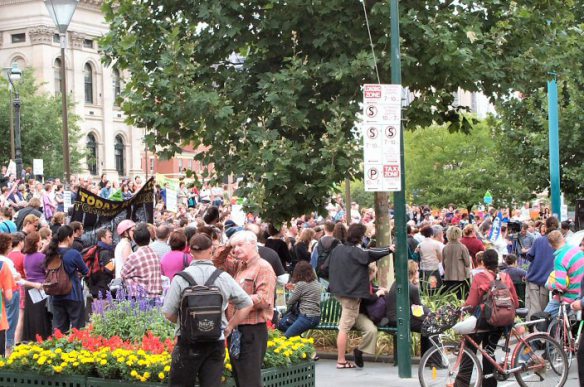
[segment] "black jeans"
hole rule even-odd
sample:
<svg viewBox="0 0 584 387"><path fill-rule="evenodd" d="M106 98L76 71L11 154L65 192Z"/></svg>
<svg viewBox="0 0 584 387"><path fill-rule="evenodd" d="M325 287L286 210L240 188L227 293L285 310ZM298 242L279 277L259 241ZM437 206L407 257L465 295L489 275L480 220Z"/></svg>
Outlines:
<svg viewBox="0 0 584 387"><path fill-rule="evenodd" d="M267 327L265 323L251 325L240 325L238 328L241 334L241 342L239 359L235 359L231 356L231 361L233 369L233 373L237 387L262 387L263 384L261 372L261 368L267 347L268 335Z"/></svg>
<svg viewBox="0 0 584 387"><path fill-rule="evenodd" d="M221 385L221 378L224 368L225 344L223 340L209 343L199 343L192 345L181 343L180 337L173 351L172 356L169 385L179 387L189 387L194 386L197 380L200 387L217 387Z"/></svg>
<svg viewBox="0 0 584 387"><path fill-rule="evenodd" d="M52 300L53 308L53 330L59 329L63 333L67 333L72 328L82 329L84 325L84 305L83 301L61 300L58 301Z"/></svg>
<svg viewBox="0 0 584 387"><path fill-rule="evenodd" d="M581 337L577 353L578 372L579 382L581 387L584 387L584 337Z"/></svg>
<svg viewBox="0 0 584 387"><path fill-rule="evenodd" d="M493 327L491 331L478 333L470 336L479 346L482 344L482 348L494 359L494 354L497 344L503 333L503 328L495 328ZM455 381L455 386L458 387L469 386L470 383L472 362L468 356L463 356L458 375ZM482 366L483 370L483 387L497 387L497 379L493 377L484 380L484 376L494 372L494 367L484 356ZM475 347L467 343L466 347L473 352L476 353Z"/></svg>

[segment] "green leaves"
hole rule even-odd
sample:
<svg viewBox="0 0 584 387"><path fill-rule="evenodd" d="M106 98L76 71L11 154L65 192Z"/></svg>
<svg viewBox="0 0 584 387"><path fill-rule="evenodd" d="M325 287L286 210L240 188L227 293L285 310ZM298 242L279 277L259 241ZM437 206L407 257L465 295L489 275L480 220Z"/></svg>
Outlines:
<svg viewBox="0 0 584 387"><path fill-rule="evenodd" d="M361 2L345 0L312 1L246 0L167 2L135 2L131 0L105 0L104 11L111 30L101 41L106 63L115 63L132 75L125 88L123 107L131 123L147 130L150 144L169 157L184 144L201 145L209 149L199 158L207 165L213 164L219 180L228 173L243 178L241 192L271 220L280 221L321 206L330 189L349 175L357 175L360 163L359 138L354 134L361 97L360 85L378 81ZM415 97L405 113L407 128L445 124L451 132L473 133L474 121L466 116L466 107L454 106L453 93L459 89L484 92L491 100L508 100L513 91L531 91L545 84L534 74L544 74L569 57L571 67L577 67L579 62L555 49L558 58L548 55L546 50L563 46L578 47L577 29L568 29L582 20L573 1L442 1L402 0L400 22L402 45L402 79ZM390 83L389 42L390 30L389 5L381 1L365 1L381 82Z"/></svg>
<svg viewBox="0 0 584 387"><path fill-rule="evenodd" d="M21 102L21 135L23 167L32 167L33 159L43 159L45 178L63 177L63 165L62 108L60 95L53 96L41 91L34 79L33 70L27 69L18 85L18 89ZM0 164L7 165L10 158L10 109L12 104L7 81L0 79L0 151ZM80 140L78 123L79 117L74 114L74 105L69 101L68 115L69 133L69 144L77 144ZM70 146L71 169L73 173L80 171L80 161L83 155L77 146Z"/></svg>

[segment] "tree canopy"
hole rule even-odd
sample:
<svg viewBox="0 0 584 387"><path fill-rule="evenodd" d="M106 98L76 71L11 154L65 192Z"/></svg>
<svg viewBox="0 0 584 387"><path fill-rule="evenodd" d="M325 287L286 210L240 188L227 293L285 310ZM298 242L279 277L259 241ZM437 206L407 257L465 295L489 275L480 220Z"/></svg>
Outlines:
<svg viewBox="0 0 584 387"><path fill-rule="evenodd" d="M64 166L63 162L62 109L60 96L53 96L41 90L36 82L32 71L24 71L22 79L17 86L21 103L21 135L23 167L32 167L33 159L43 159L44 177L63 177ZM0 163L5 166L10 158L10 109L12 105L8 81L1 79L0 84L0 150ZM73 104L69 101L69 130L70 144L76 144L79 140L78 116L73 113ZM76 146L71 146L70 152L72 172L77 172L80 168L80 161L83 155Z"/></svg>
<svg viewBox="0 0 584 387"><path fill-rule="evenodd" d="M508 206L516 204L535 196L525 188L525 176L502 162L507 151L501 144L495 134L495 121L491 119L477 123L469 134L458 131L452 133L447 126L433 126L406 133L405 143L406 147L407 188L406 193L412 202L418 204L427 204L438 207L447 207L449 203L463 205L468 209L483 202L483 195L489 190L493 197L495 206Z"/></svg>
<svg viewBox="0 0 584 387"><path fill-rule="evenodd" d="M147 129L147 142L163 155L171 156L186 143L209 146L208 151L197 156L206 164L213 164L220 175L234 174L243 178L243 194L259 207L266 218L276 221L313 210L322 205L333 185L357 173L360 165L359 136L355 128L361 97L360 84L377 82L362 3L348 0L317 0L309 2L298 0L244 0L168 2L105 0L104 13L111 30L101 41L106 63L130 71L131 77L125 88L123 107L131 123ZM409 128L448 123L450 129L470 132L473 121L465 113L465 107L455 106L453 94L459 87L469 91L482 91L494 100L509 95L517 78L529 83L529 78L508 71L510 65L530 67L529 54L542 35L549 31L546 19L562 19L571 0L518 1L482 0L435 1L401 0L401 16L403 85L413 91L415 98L407 109L405 125ZM389 7L387 1L364 0L382 83L389 83Z"/></svg>

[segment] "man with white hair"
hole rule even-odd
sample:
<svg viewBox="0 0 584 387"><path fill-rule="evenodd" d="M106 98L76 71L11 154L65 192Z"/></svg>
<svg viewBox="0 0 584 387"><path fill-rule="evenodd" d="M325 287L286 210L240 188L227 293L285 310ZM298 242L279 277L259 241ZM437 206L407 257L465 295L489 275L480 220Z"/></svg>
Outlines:
<svg viewBox="0 0 584 387"><path fill-rule="evenodd" d="M241 345L239 359L231 358L234 376L238 387L262 387L261 367L267 347L268 335L266 322L272 320L275 292L276 276L270 264L259 256L258 250L257 237L252 231L244 230L235 233L230 239L229 244L232 249L233 258L225 254L218 254L214 259L215 266L226 271L233 276L237 283L243 288L253 301L253 308L249 315L239 324L238 329L241 334ZM231 304L228 309L228 318L234 314L234 308Z"/></svg>

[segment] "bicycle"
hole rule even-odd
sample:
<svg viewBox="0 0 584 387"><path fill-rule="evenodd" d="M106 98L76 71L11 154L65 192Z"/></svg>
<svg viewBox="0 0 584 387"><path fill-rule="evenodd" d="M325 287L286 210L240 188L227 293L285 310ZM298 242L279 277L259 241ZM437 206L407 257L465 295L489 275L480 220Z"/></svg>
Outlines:
<svg viewBox="0 0 584 387"><path fill-rule="evenodd" d="M479 346L470 335L481 331L476 329L468 333L461 332L462 338L458 344L443 343L445 337L442 333L448 329L447 325L439 327L442 332L429 337L433 344L432 348L425 353L420 362L418 373L419 380L422 386L440 386L444 387L463 386L471 386L480 387L483 380L483 371L477 355L469 348L473 347L480 352L483 358L494 366L494 374L484 375L484 379L493 377L500 381L507 380L512 374L520 386L541 385L562 387L565 383L568 375L567 358L560 345L547 333L535 332L524 337L516 331L518 327L540 323L547 320L541 319L532 321L514 324L513 329L505 329L503 335L505 339L504 344L496 346L502 348L505 355L502 361L498 362L491 357L488 352ZM527 308L517 309L516 314L521 317L525 317L528 312ZM460 308L458 312L458 321L462 317L468 308ZM513 349L509 346L512 336L518 341ZM452 323L450 327L456 325Z"/></svg>
<svg viewBox="0 0 584 387"><path fill-rule="evenodd" d="M581 335L584 325L584 321L578 316L571 313L570 303L561 302L559 311L557 316L553 318L548 327L547 331L562 347L566 354L568 362L568 367L570 367L578 350ZM573 330L576 326L578 327L575 336ZM556 292L561 296L563 292Z"/></svg>

